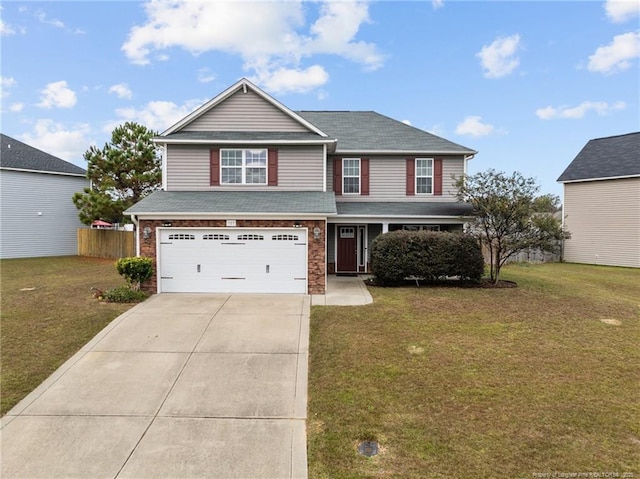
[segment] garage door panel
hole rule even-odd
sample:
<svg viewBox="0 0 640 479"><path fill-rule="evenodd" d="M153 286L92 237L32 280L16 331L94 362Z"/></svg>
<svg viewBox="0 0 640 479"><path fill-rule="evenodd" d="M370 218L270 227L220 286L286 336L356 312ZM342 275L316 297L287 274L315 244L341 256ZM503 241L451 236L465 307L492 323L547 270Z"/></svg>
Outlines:
<svg viewBox="0 0 640 479"><path fill-rule="evenodd" d="M306 231L293 231L274 228L244 229L194 229L161 230L160 253L158 260L160 267L160 290L164 292L225 292L268 293L306 293L307 256Z"/></svg>

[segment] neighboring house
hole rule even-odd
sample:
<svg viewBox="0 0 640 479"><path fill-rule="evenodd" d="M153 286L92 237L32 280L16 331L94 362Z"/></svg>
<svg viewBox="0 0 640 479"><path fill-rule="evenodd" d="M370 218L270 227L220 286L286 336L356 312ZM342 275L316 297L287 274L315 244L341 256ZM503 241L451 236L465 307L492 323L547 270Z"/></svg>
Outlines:
<svg viewBox="0 0 640 479"><path fill-rule="evenodd" d="M640 267L640 131L630 134L594 139L589 141L558 179L564 186L563 216L565 225L572 237L564 242L564 260L568 262L634 267Z"/></svg>
<svg viewBox="0 0 640 479"><path fill-rule="evenodd" d="M327 273L356 273L369 271L369 249L374 238L384 232L401 228L460 231L471 208L456 201L454 179L464 174L475 151L371 111L292 111L244 78L162 133L154 141L163 147L163 191L155 192L126 211L139 226L138 249L140 255L155 258L157 267L150 287L157 292L275 292L324 294Z"/></svg>
<svg viewBox="0 0 640 479"><path fill-rule="evenodd" d="M0 258L12 258L77 255L77 229L83 226L78 217L78 212L72 201L73 194L89 186L84 169L2 134L1 139L0 170Z"/></svg>

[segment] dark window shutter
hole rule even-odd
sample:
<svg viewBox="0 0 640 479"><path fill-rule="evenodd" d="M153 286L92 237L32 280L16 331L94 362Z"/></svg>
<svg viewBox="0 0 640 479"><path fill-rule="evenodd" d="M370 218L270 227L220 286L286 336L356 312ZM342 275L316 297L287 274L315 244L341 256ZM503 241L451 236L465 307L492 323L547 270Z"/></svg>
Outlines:
<svg viewBox="0 0 640 479"><path fill-rule="evenodd" d="M361 158L361 195L369 195L369 158Z"/></svg>
<svg viewBox="0 0 640 479"><path fill-rule="evenodd" d="M278 186L278 150L274 148L270 148L268 151L268 186Z"/></svg>
<svg viewBox="0 0 640 479"><path fill-rule="evenodd" d="M406 195L411 196L415 195L415 158L406 158Z"/></svg>
<svg viewBox="0 0 640 479"><path fill-rule="evenodd" d="M210 149L210 186L216 186L220 185L220 156L219 149Z"/></svg>
<svg viewBox="0 0 640 479"><path fill-rule="evenodd" d="M334 189L335 195L342 195L342 158L334 158L333 169Z"/></svg>
<svg viewBox="0 0 640 479"><path fill-rule="evenodd" d="M443 175L442 162L443 162L442 158L434 158L434 195L443 195Z"/></svg>

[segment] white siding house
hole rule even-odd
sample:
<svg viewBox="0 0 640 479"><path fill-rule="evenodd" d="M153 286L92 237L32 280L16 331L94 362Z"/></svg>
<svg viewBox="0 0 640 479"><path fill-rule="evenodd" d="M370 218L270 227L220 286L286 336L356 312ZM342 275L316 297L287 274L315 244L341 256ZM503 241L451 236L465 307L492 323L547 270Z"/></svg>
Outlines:
<svg viewBox="0 0 640 479"><path fill-rule="evenodd" d="M16 258L77 255L77 229L83 226L78 217L78 212L72 201L73 194L89 186L85 170L5 135L1 135L0 178L0 258Z"/></svg>
<svg viewBox="0 0 640 479"><path fill-rule="evenodd" d="M564 185L564 223L571 235L571 239L566 240L564 248L564 258L567 262L632 267L640 267L640 132L590 140L558 179Z"/></svg>

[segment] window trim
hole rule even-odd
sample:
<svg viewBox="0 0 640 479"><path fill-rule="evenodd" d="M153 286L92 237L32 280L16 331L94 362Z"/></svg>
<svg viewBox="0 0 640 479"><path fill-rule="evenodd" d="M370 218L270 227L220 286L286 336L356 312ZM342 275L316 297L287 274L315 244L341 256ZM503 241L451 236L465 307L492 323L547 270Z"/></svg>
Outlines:
<svg viewBox="0 0 640 479"><path fill-rule="evenodd" d="M414 183L415 195L423 195L434 196L434 176L435 178L434 172L435 162L434 158L430 157L426 157L424 158L415 158ZM418 178L430 178L431 182L431 192L420 192L418 186ZM423 175L418 174L420 161L430 161L431 165L431 176Z"/></svg>
<svg viewBox="0 0 640 479"><path fill-rule="evenodd" d="M268 148L220 148L219 153L219 173L220 185L229 186L247 185L248 186L269 186L269 152ZM240 151L242 157L241 159L242 163L240 167L234 166L223 166L223 151ZM261 166L257 167L253 166L247 167L247 151L260 151L265 153L265 163L264 167ZM265 181L260 183L247 183L246 178L247 168L258 168L264 169L265 175ZM236 169L241 168L241 182L237 183L223 182L223 170L226 168Z"/></svg>
<svg viewBox="0 0 640 479"><path fill-rule="evenodd" d="M361 195L362 187L362 158L342 158L341 165L342 170L341 174L342 184L342 195ZM356 178L356 176L350 175L349 176L345 175L345 167L346 161L353 161L353 160L357 161L358 167L358 192L345 192L345 178Z"/></svg>
<svg viewBox="0 0 640 479"><path fill-rule="evenodd" d="M439 232L441 229L439 224L402 224L402 230L409 231L435 231Z"/></svg>

